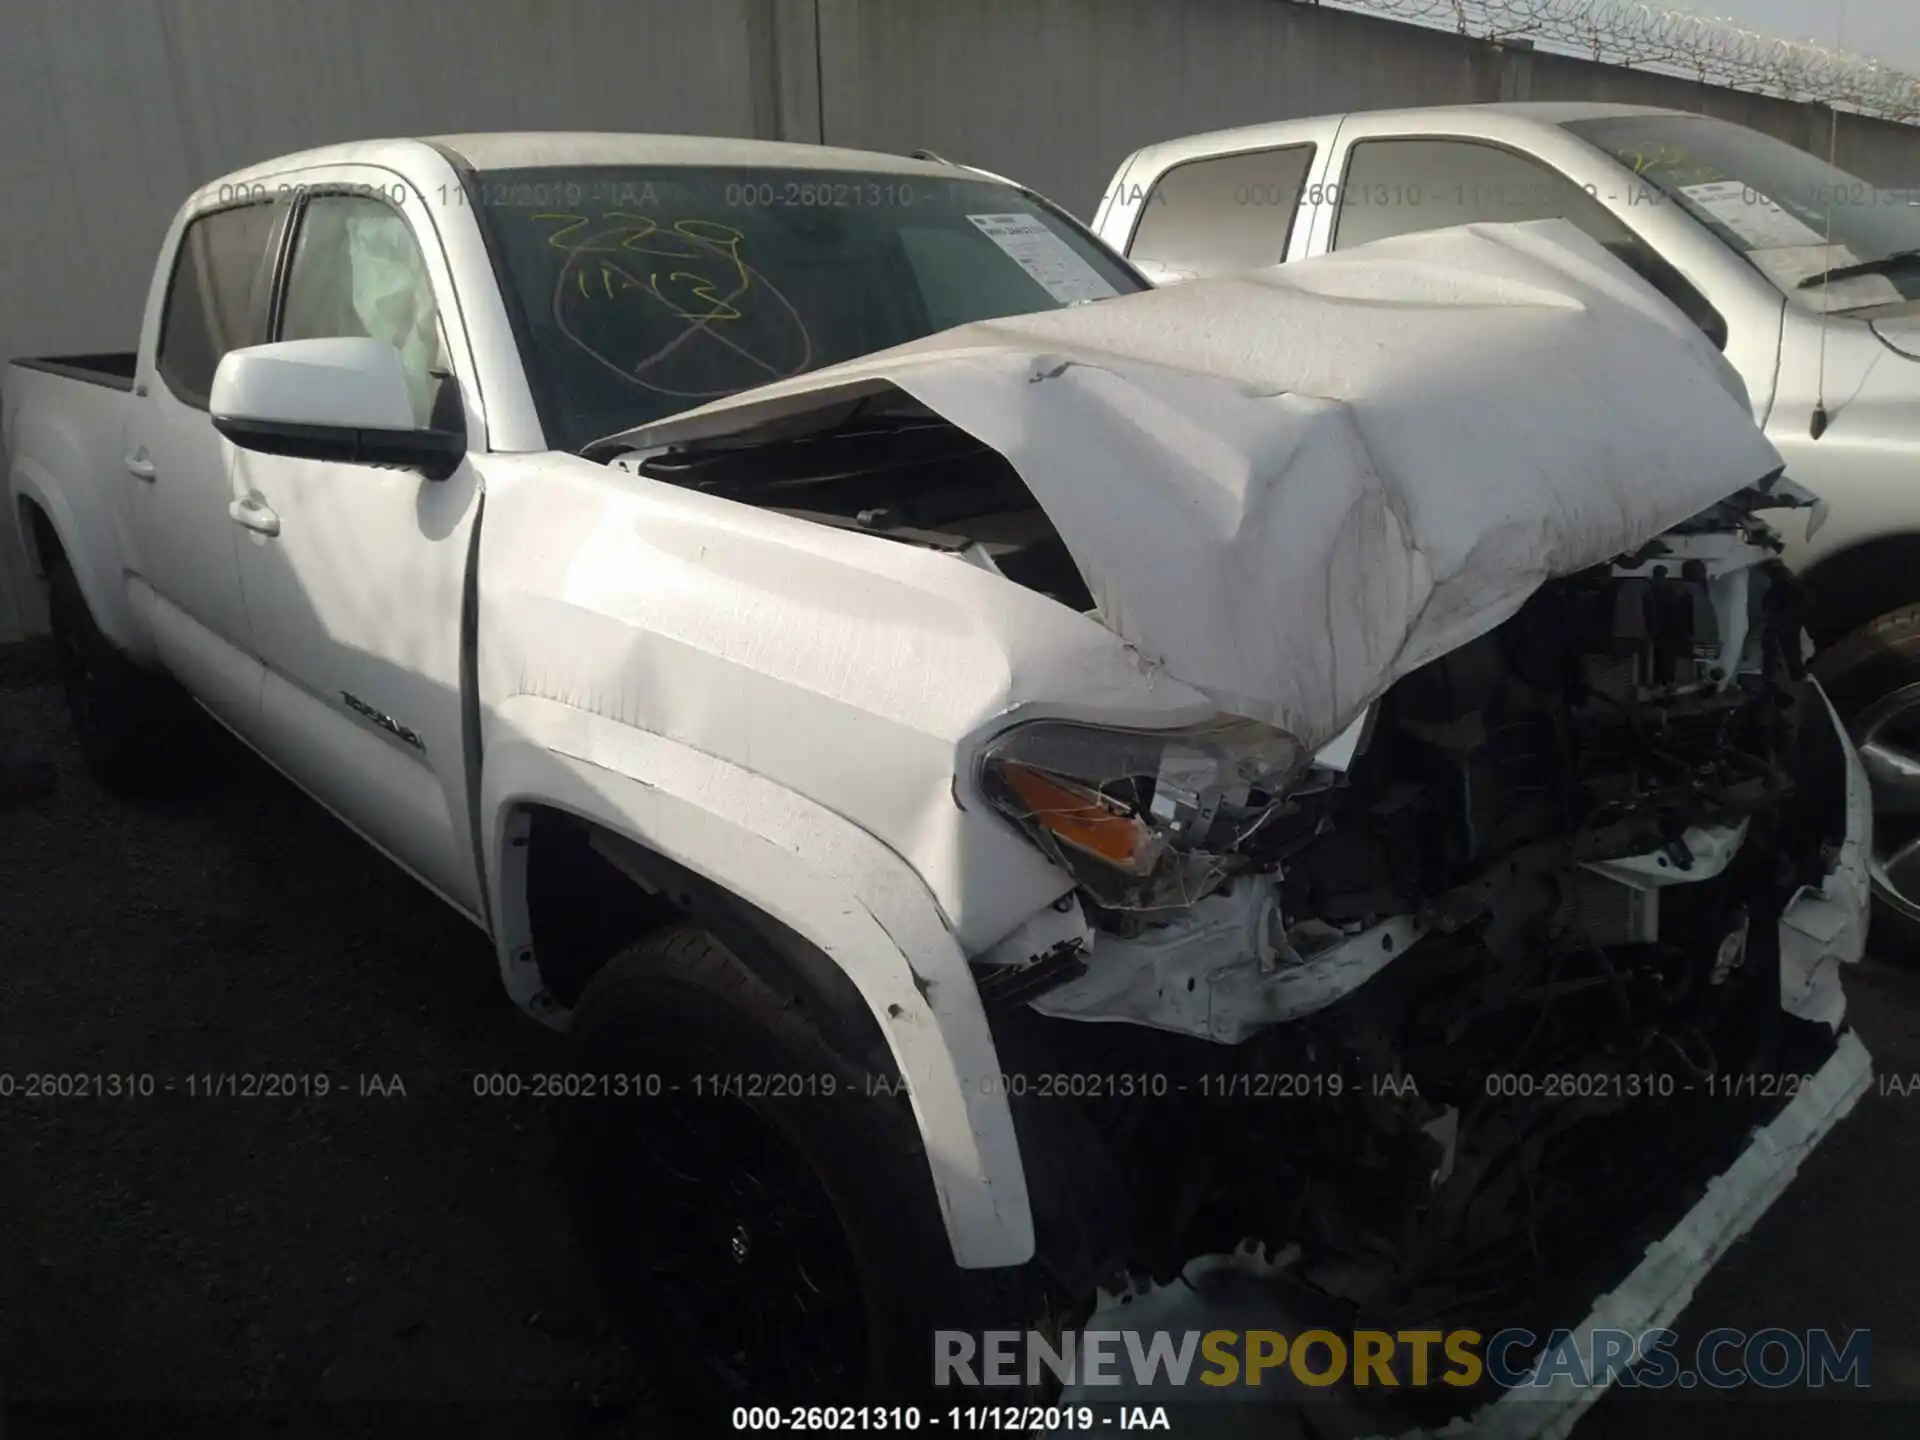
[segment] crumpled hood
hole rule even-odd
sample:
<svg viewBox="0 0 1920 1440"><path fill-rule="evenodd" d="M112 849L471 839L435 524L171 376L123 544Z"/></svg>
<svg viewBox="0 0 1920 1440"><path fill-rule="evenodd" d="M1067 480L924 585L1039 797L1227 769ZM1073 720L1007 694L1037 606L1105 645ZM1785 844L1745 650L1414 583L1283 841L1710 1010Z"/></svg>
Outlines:
<svg viewBox="0 0 1920 1440"><path fill-rule="evenodd" d="M1199 281L1069 309L978 323L724 400L605 441L646 449L720 436L803 430L842 419L846 400L898 389L1005 455L1046 510L1088 581L1100 618L1154 664L1236 713L1267 721L1318 747L1399 677L1500 624L1546 579L1608 561L1782 466L1752 421L1742 382L1721 354L1666 301L1566 221L1430 232L1252 274Z"/></svg>

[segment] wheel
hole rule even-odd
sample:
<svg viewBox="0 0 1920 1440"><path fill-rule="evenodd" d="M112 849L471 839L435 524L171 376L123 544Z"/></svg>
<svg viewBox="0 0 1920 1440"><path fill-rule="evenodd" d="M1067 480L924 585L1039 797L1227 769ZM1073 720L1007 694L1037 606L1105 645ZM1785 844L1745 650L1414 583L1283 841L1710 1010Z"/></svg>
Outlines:
<svg viewBox="0 0 1920 1440"><path fill-rule="evenodd" d="M931 1400L935 1329L1021 1328L1027 1307L1024 1271L968 1272L953 1265L917 1128L894 1082L833 1047L793 997L779 993L705 931L679 926L647 936L609 962L590 982L573 1016L578 1073L606 1078L580 1111L574 1138L593 1239L617 1305L646 1333L649 1355L665 1358L681 1403L707 1425L730 1404Z"/></svg>
<svg viewBox="0 0 1920 1440"><path fill-rule="evenodd" d="M1818 654L1812 668L1851 732L1872 786L1874 807L1874 852L1871 865L1875 902L1874 926L1883 935L1895 936L1902 957L1920 957L1920 604L1879 617Z"/></svg>
<svg viewBox="0 0 1920 1440"><path fill-rule="evenodd" d="M104 787L123 795L149 795L175 787L189 768L182 763L188 749L183 699L163 682L127 660L100 631L72 572L64 560L56 558L47 565L49 616L58 668L70 715L87 768Z"/></svg>

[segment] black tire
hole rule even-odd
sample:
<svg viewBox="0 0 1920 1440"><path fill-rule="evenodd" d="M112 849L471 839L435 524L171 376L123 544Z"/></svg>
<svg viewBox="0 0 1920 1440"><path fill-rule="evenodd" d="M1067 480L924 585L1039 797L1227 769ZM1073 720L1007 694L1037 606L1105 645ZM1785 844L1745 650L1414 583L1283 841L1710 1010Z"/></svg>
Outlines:
<svg viewBox="0 0 1920 1440"><path fill-rule="evenodd" d="M591 1233L615 1304L643 1334L646 1354L680 1408L706 1427L722 1423L733 1404L953 1401L957 1394L932 1388L935 1329L1022 1328L1029 1313L1026 1271L964 1272L953 1264L918 1130L891 1077L878 1075L831 1045L793 996L781 994L703 930L679 926L645 937L596 974L575 1010L572 1037L580 1074L629 1078L581 1104L572 1136ZM782 1212L762 1202L769 1193L789 1206Z"/></svg>
<svg viewBox="0 0 1920 1440"><path fill-rule="evenodd" d="M1811 668L1858 744L1878 738L1890 743L1909 736L1915 753L1920 755L1920 604L1884 614L1836 642L1816 657ZM1876 789L1875 822L1876 877L1873 927L1877 943L1875 952L1910 961L1920 959L1920 864L1900 861L1900 851L1912 841L1914 857L1920 857L1920 811L1904 815L1886 806L1884 789ZM1911 887L1900 882L1910 877L1915 881Z"/></svg>
<svg viewBox="0 0 1920 1440"><path fill-rule="evenodd" d="M73 573L63 558L56 557L47 564L49 615L57 662L70 716L87 770L106 788L118 795L144 797L176 791L191 771L189 760L196 740L183 696L162 679L139 668L118 651L99 629Z"/></svg>

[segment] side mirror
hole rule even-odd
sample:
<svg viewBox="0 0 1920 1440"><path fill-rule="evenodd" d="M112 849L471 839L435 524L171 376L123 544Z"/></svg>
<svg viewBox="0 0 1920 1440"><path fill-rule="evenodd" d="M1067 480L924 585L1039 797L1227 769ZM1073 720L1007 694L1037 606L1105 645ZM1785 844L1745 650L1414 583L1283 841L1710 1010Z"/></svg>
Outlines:
<svg viewBox="0 0 1920 1440"><path fill-rule="evenodd" d="M361 336L284 341L232 350L221 359L213 379L209 407L215 429L242 449L283 456L416 469L428 480L444 480L457 468L466 451L464 432L418 427L400 352L382 341Z"/></svg>

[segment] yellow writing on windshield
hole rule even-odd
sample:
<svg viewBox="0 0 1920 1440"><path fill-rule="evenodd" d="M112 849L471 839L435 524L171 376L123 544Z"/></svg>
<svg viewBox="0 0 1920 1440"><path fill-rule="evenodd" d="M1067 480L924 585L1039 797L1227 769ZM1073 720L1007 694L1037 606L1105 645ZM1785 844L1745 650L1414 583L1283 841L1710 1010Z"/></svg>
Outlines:
<svg viewBox="0 0 1920 1440"><path fill-rule="evenodd" d="M1707 183L1725 178L1721 168L1693 157L1683 150L1664 141L1651 146L1636 146L1631 153L1631 167L1636 175L1642 176L1653 170L1661 171L1670 183L1679 185Z"/></svg>
<svg viewBox="0 0 1920 1440"><path fill-rule="evenodd" d="M745 236L733 227L700 218L677 219L664 229L653 217L616 211L597 216L568 212L542 212L532 216L533 221L559 226L546 236L548 245L572 257L601 257L574 270L573 289L586 298L612 298L634 288L647 291L686 322L701 323L739 319L743 313L735 304L752 286L752 272L739 254ZM651 266L639 273L609 256L639 256L683 262L673 266Z"/></svg>

